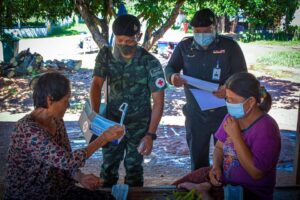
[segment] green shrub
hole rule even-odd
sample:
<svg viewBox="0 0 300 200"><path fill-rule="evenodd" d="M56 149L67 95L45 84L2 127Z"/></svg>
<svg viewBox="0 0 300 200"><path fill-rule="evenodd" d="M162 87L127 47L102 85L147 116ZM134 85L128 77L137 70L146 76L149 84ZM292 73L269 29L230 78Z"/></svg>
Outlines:
<svg viewBox="0 0 300 200"><path fill-rule="evenodd" d="M300 27L294 26L290 26L285 30L283 31L279 30L275 30L273 33L269 32L265 32L257 30L248 30L244 32L240 32L238 36L239 40L245 43L256 41L266 40L269 41L273 40L278 41L296 41L300 40Z"/></svg>
<svg viewBox="0 0 300 200"><path fill-rule="evenodd" d="M293 36L293 39L291 40L295 41L299 41L300 39L300 26L297 26L295 29Z"/></svg>

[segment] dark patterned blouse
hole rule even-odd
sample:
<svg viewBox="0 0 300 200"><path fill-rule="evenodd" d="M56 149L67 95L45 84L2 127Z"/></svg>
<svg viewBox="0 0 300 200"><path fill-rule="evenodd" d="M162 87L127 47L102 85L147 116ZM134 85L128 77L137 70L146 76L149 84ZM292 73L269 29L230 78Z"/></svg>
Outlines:
<svg viewBox="0 0 300 200"><path fill-rule="evenodd" d="M48 131L35 122L31 115L27 115L20 120L19 120L11 136L11 140L8 152L8 158L6 182L5 199L56 199L65 194L69 189L75 185L75 180L72 178L76 173L85 163L87 153L87 149L82 149L72 152L71 148L63 120L56 119L57 130L55 135L51 135Z"/></svg>

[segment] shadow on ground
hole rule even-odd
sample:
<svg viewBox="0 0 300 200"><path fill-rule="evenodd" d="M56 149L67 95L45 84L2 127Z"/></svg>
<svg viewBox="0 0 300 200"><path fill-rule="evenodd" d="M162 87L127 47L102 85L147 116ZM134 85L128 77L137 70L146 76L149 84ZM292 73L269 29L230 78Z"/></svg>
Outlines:
<svg viewBox="0 0 300 200"><path fill-rule="evenodd" d="M31 98L32 92L28 85L31 77L26 77L9 79L0 77L0 112L8 112L12 114L27 112L31 110L33 103ZM277 108L292 109L298 108L297 107L299 100L300 83L277 79L267 76L262 76L258 78L267 89L273 97L273 106ZM72 72L62 72L70 79L72 86L72 97L70 102L71 108L66 112L74 113L79 112L84 104L85 100L89 95L89 89L91 84L93 69L82 69ZM182 107L185 102L185 96L182 88L174 88L173 86L169 86L169 88L166 92L164 116L177 116L182 115Z"/></svg>
<svg viewBox="0 0 300 200"><path fill-rule="evenodd" d="M263 86L264 85L269 93L270 93L273 99L273 107L287 109L294 109L298 108L299 102L300 83L291 82L291 81L282 80L274 78L267 76L262 76L258 78Z"/></svg>
<svg viewBox="0 0 300 200"><path fill-rule="evenodd" d="M23 113L27 112L31 110L33 106L32 95L32 91L29 86L29 83L32 77L30 76L19 78L11 78L11 79L0 77L0 112L9 112L10 114ZM72 113L77 112L81 109L84 104L86 98L88 98L89 89L91 84L93 70L89 69L79 69L81 70L71 72L65 71L60 71L70 79L72 86L72 97L70 101L70 109L66 112L70 112Z"/></svg>

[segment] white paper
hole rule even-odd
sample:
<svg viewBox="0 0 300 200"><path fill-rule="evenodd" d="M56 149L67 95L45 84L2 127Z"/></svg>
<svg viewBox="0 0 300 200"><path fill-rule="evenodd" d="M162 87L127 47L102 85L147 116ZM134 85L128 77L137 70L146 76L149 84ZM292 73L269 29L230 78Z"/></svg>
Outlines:
<svg viewBox="0 0 300 200"><path fill-rule="evenodd" d="M221 99L213 95L213 93L204 90L194 89L190 89L190 90L194 96L198 104L203 111L206 110L212 109L224 106L226 105L224 99Z"/></svg>
<svg viewBox="0 0 300 200"><path fill-rule="evenodd" d="M184 75L180 75L181 78L187 81L188 84L199 89L207 91L212 92L218 89L219 85L218 84L205 81L188 76Z"/></svg>

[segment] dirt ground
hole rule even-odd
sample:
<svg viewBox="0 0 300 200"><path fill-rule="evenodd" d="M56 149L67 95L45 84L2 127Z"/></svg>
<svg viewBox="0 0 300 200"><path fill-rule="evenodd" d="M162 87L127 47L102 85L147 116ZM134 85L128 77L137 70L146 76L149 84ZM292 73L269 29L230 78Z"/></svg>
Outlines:
<svg viewBox="0 0 300 200"><path fill-rule="evenodd" d="M144 160L145 185L149 186L154 185L168 185L181 176L190 171L190 165L189 152L185 140L184 117L181 109L185 102L185 97L182 88L175 88L170 86L166 91L164 115L161 121L158 132L158 138L154 145L153 153ZM79 36L71 36L69 37L31 40L21 40L20 45L20 50L30 48L32 53L37 52L43 56L44 60L51 59L74 59L83 61L82 69L66 74L72 82L72 93L71 106L64 118L66 123L71 140L73 148L80 148L86 144L82 136L77 123L82 106L88 95L96 53L84 53L78 46ZM273 97L274 102L270 113L277 121L281 129L296 131L297 111L299 103L300 85L300 69L288 69L295 75L288 78L280 77L271 77L264 71L255 71L251 70L251 66L255 64L257 57L272 51L285 50L295 51L300 49L299 47L273 47L266 45L255 45L241 44L248 66L251 72L257 75L262 84L264 84ZM12 121L16 121L32 110L31 92L28 86L29 77L9 79L0 77L0 121L5 122ZM295 152L295 136L293 132L285 131L282 135L283 146L281 154L279 171L284 171L291 172L291 166ZM102 154L98 151L94 156L87 161L83 171L99 175ZM122 182L124 175L124 167L120 168L120 182ZM5 153L4 146L0 151L2 157ZM2 130L5 130L5 123L0 123ZM166 60L157 55L164 65ZM0 131L0 138L3 138L5 132ZM0 47L0 55L2 55L1 49Z"/></svg>

